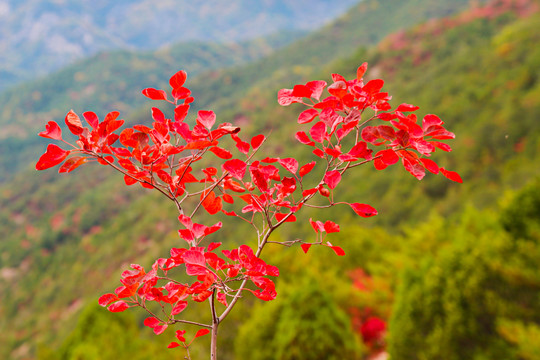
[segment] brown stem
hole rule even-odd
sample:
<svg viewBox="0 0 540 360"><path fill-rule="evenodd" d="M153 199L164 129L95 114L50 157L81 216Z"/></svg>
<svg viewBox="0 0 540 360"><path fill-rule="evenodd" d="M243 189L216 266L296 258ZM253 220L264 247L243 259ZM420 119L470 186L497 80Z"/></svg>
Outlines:
<svg viewBox="0 0 540 360"><path fill-rule="evenodd" d="M211 330L211 360L217 360L217 343L218 325L220 323L214 323Z"/></svg>
<svg viewBox="0 0 540 360"><path fill-rule="evenodd" d="M218 317L216 313L215 305L216 289L214 289L212 294L210 297L209 301L211 309L212 315L211 341L211 352L210 356L211 360L217 360L217 341L218 327L220 322Z"/></svg>

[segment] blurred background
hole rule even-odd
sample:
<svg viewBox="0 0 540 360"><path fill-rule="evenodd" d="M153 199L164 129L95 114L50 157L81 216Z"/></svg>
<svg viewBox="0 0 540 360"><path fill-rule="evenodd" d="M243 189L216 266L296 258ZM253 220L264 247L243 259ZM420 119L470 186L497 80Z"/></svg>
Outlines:
<svg viewBox="0 0 540 360"><path fill-rule="evenodd" d="M306 255L298 248L270 248L264 260L279 267L278 298L268 304L246 297L220 328L220 359L540 359L540 0L297 0L230 1L139 0L0 0L0 333L0 359L164 359L185 357L181 350L165 348L174 337L174 328L157 337L142 324L146 314L135 310L113 315L96 304L100 295L114 290L123 269L135 262L149 268L155 258L168 256L169 248L179 245L175 207L140 187L127 187L112 169L87 165L66 176L52 169L37 173L34 165L49 142L37 136L49 120L62 121L67 111L94 111L101 117L117 109L128 124L151 122L150 105L140 93L146 87L166 88L169 77L180 69L188 71L187 85L196 97L190 114L201 108L215 110L219 121L241 125L243 135L271 132L267 151L309 160L310 154L297 146L293 134L302 106L278 107L276 91L315 79L329 81L332 72L353 78L359 65L369 62L366 79L382 78L395 106L404 103L420 105L419 116L436 113L456 136L450 153L433 154L439 165L461 173L463 185L429 174L420 182L398 165L379 173L369 164L341 183L340 200L372 204L380 213L377 217L359 220L347 207L315 215L338 222L343 230L331 239L348 254L339 259L327 248L315 247ZM301 221L276 233L275 241L313 237L309 224ZM235 225L219 231L220 240L232 247L250 236L250 229ZM201 338L191 348L193 359L207 357L208 339ZM205 318L207 308L192 308L186 318Z"/></svg>

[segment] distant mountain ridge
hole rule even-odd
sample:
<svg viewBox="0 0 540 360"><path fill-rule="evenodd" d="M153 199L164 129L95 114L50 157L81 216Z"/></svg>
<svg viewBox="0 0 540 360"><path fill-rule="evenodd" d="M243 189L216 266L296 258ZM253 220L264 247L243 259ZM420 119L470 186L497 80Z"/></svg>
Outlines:
<svg viewBox="0 0 540 360"><path fill-rule="evenodd" d="M129 50L144 49L154 49L182 41L193 41L234 42L267 35L282 30L314 29L343 12L359 0L342 0L338 2L323 0L300 0L296 1L276 0L255 1L247 0L207 0L203 2L195 2L187 0L80 0L0 0L0 90L18 82L48 73L76 60L104 50L119 49Z"/></svg>

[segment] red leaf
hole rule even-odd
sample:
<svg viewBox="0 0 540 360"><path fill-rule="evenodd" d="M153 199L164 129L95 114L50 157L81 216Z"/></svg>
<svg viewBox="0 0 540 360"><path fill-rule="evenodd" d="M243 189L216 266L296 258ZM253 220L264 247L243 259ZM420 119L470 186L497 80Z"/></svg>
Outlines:
<svg viewBox="0 0 540 360"><path fill-rule="evenodd" d="M298 121L299 124L303 124L311 122L315 117L319 115L319 112L315 109L311 108L306 110L299 114Z"/></svg>
<svg viewBox="0 0 540 360"><path fill-rule="evenodd" d="M211 148L210 147L210 151L214 153L217 156L222 159L231 159L233 156L231 152L225 149L216 146Z"/></svg>
<svg viewBox="0 0 540 360"><path fill-rule="evenodd" d="M245 174L247 166L247 164L243 161L239 159L233 159L225 162L222 166L224 170L229 172L233 177L239 180L242 180Z"/></svg>
<svg viewBox="0 0 540 360"><path fill-rule="evenodd" d="M176 315L180 313L187 308L188 304L188 302L186 301L179 301L173 308L171 311L171 315Z"/></svg>
<svg viewBox="0 0 540 360"><path fill-rule="evenodd" d="M281 165L286 169L292 173L294 174L297 172L298 168L298 163L296 159L292 158L283 158L285 159L280 159L278 160Z"/></svg>
<svg viewBox="0 0 540 360"><path fill-rule="evenodd" d="M317 188L313 188L311 189L305 190L302 192L302 196L305 197L309 196L317 192L318 191Z"/></svg>
<svg viewBox="0 0 540 360"><path fill-rule="evenodd" d="M326 173L324 177L324 181L328 186L330 189L334 189L339 183L341 180L341 174L338 170L334 170Z"/></svg>
<svg viewBox="0 0 540 360"><path fill-rule="evenodd" d="M377 127L377 129L379 136L387 140L393 141L395 139L396 135L394 128L390 126L385 125L381 125Z"/></svg>
<svg viewBox="0 0 540 360"><path fill-rule="evenodd" d="M377 127L370 126L366 126L362 131L361 135L363 140L370 143L374 143L378 138L379 140L380 135Z"/></svg>
<svg viewBox="0 0 540 360"><path fill-rule="evenodd" d="M337 82L341 81L346 82L346 80L342 75L333 73L331 76L333 81L336 82Z"/></svg>
<svg viewBox="0 0 540 360"><path fill-rule="evenodd" d="M306 87L308 87L312 92L311 97L319 101L321 95L323 91L327 84L326 82L321 80L316 80L318 81L311 81L307 83L306 82Z"/></svg>
<svg viewBox="0 0 540 360"><path fill-rule="evenodd" d="M118 298L115 294L109 293L101 296L98 301L99 305L105 307L113 302L118 300Z"/></svg>
<svg viewBox="0 0 540 360"><path fill-rule="evenodd" d="M361 80L362 79L364 75L367 70L368 64L369 63L365 62L359 67L358 66L357 73L357 80Z"/></svg>
<svg viewBox="0 0 540 360"><path fill-rule="evenodd" d="M448 145L447 144L435 141L431 141L432 144L436 147L444 151L448 152L452 151L451 147Z"/></svg>
<svg viewBox="0 0 540 360"><path fill-rule="evenodd" d="M458 173L453 171L449 171L443 168L440 168L440 172L446 177L451 180L459 183L463 183L463 181L459 174Z"/></svg>
<svg viewBox="0 0 540 360"><path fill-rule="evenodd" d="M325 153L335 158L340 157L338 156L342 155L341 151L338 150L334 148L324 148Z"/></svg>
<svg viewBox="0 0 540 360"><path fill-rule="evenodd" d="M152 118L155 119L153 120L159 123L165 123L165 116L162 111L158 108L154 107L153 106L151 110L152 114Z"/></svg>
<svg viewBox="0 0 540 360"><path fill-rule="evenodd" d="M327 233L332 233L341 231L339 225L331 221L326 221L324 224L324 228Z"/></svg>
<svg viewBox="0 0 540 360"><path fill-rule="evenodd" d="M301 131L300 131L296 133L295 137L300 143L311 146L314 146L315 143L312 141L310 139L305 132Z"/></svg>
<svg viewBox="0 0 540 360"><path fill-rule="evenodd" d="M213 242L208 245L207 249L209 252L214 250L223 244L221 243L223 242Z"/></svg>
<svg viewBox="0 0 540 360"><path fill-rule="evenodd" d="M45 153L41 156L36 165L36 170L43 170L55 166L59 164L69 155L70 151L66 151L57 146L53 144L49 144Z"/></svg>
<svg viewBox="0 0 540 360"><path fill-rule="evenodd" d="M158 90L154 88L147 88L143 90L142 89L142 94L147 97L153 100L167 100L167 96L166 92L162 90Z"/></svg>
<svg viewBox="0 0 540 360"><path fill-rule="evenodd" d="M165 329L169 326L166 324L162 325L156 326L153 328L154 333L157 335L159 335L165 331Z"/></svg>
<svg viewBox="0 0 540 360"><path fill-rule="evenodd" d="M46 125L46 130L38 134L39 136L56 140L61 140L62 138L62 133L60 128L56 122L54 121L49 121Z"/></svg>
<svg viewBox="0 0 540 360"><path fill-rule="evenodd" d="M198 330L194 338L200 337L205 335L209 333L210 331L207 329L202 329Z"/></svg>
<svg viewBox="0 0 540 360"><path fill-rule="evenodd" d="M121 114L117 111L111 111L113 112L109 112L105 117L104 121L105 123L113 121L117 119L117 117Z"/></svg>
<svg viewBox="0 0 540 360"><path fill-rule="evenodd" d="M125 184L129 186L134 184L138 182L139 181L130 176L126 175L125 174L124 179Z"/></svg>
<svg viewBox="0 0 540 360"><path fill-rule="evenodd" d="M352 203L350 204L349 204L355 213L360 216L365 217L369 217L374 216L378 214L377 210L368 204Z"/></svg>
<svg viewBox="0 0 540 360"><path fill-rule="evenodd" d="M99 126L99 120L97 115L93 112L89 111L90 112L85 112L82 114L85 119L90 125L91 127L95 129L96 128Z"/></svg>
<svg viewBox="0 0 540 360"><path fill-rule="evenodd" d="M202 201L202 205L209 214L213 215L217 213L222 210L222 200L220 197L216 197L214 193L215 192L210 192L205 198L205 193L201 194L201 199L205 199Z"/></svg>
<svg viewBox="0 0 540 360"><path fill-rule="evenodd" d="M316 233L323 232L325 231L323 223L320 221L313 221L310 217L309 221L312 227Z"/></svg>
<svg viewBox="0 0 540 360"><path fill-rule="evenodd" d="M183 342L185 342L186 341L184 337L184 334L187 332L184 330L177 330L175 333L176 338L180 341Z"/></svg>
<svg viewBox="0 0 540 360"><path fill-rule="evenodd" d="M379 158L375 158L374 163L373 161L374 167L378 170L383 170L387 168L388 166L387 164L383 162L382 158L378 157Z"/></svg>
<svg viewBox="0 0 540 360"><path fill-rule="evenodd" d="M153 317L149 317L144 320L143 324L148 327L153 328L159 325L160 321L157 318Z"/></svg>
<svg viewBox="0 0 540 360"><path fill-rule="evenodd" d="M188 97L191 95L191 91L187 88L183 87L179 87L172 90L171 94L175 100L184 99L184 104L187 104L191 102L192 101L188 101Z"/></svg>
<svg viewBox="0 0 540 360"><path fill-rule="evenodd" d="M313 150L312 153L317 156L321 158L324 158L324 153L321 149L317 148Z"/></svg>
<svg viewBox="0 0 540 360"><path fill-rule="evenodd" d="M409 112L418 110L420 108L417 106L404 103L400 105L399 105L397 109L395 111L405 112Z"/></svg>
<svg viewBox="0 0 540 360"><path fill-rule="evenodd" d="M361 141L354 145L353 147L349 152L348 154L357 158L363 158L367 160L371 160L372 158L372 150L367 148L367 146L366 142L362 141Z"/></svg>
<svg viewBox="0 0 540 360"><path fill-rule="evenodd" d="M345 254L344 250L341 247L337 246L328 246L339 256L344 256Z"/></svg>
<svg viewBox="0 0 540 360"><path fill-rule="evenodd" d="M181 122L184 120L188 113L189 109L190 106L185 104L181 105L180 105L175 108L175 121L180 122Z"/></svg>
<svg viewBox="0 0 540 360"><path fill-rule="evenodd" d="M376 117L384 121L389 121L397 118L397 115L393 113L378 113Z"/></svg>
<svg viewBox="0 0 540 360"><path fill-rule="evenodd" d="M380 91L384 84L384 81L380 79L376 79L368 82L362 89L362 90L371 94L375 93Z"/></svg>
<svg viewBox="0 0 540 360"><path fill-rule="evenodd" d="M180 346L181 345L176 342L172 342L166 347L171 348L175 348Z"/></svg>
<svg viewBox="0 0 540 360"><path fill-rule="evenodd" d="M204 235L206 236L211 234L219 230L222 226L222 222L218 222L210 227L206 227L204 230ZM211 251L210 249L209 247L209 251ZM217 243L220 244L222 243ZM215 244L214 242L213 244Z"/></svg>
<svg viewBox="0 0 540 360"><path fill-rule="evenodd" d="M312 244L307 244L303 243L305 244L301 244L301 247L304 252L304 253L308 254L307 253L310 248Z"/></svg>
<svg viewBox="0 0 540 360"><path fill-rule="evenodd" d="M177 89L183 86L187 78L187 74L184 70L180 70L170 78L169 82L170 86L174 89Z"/></svg>
<svg viewBox="0 0 540 360"><path fill-rule="evenodd" d="M240 139L236 133L233 133L231 136L236 143L236 146L238 150L244 154L248 154L250 148L250 144Z"/></svg>
<svg viewBox="0 0 540 360"><path fill-rule="evenodd" d="M347 93L347 85L345 81L344 80L340 80L335 82L330 86L327 89L329 93L339 98L343 98Z"/></svg>
<svg viewBox="0 0 540 360"><path fill-rule="evenodd" d="M218 143L218 141L214 141L202 140L196 140L188 143L184 148L186 150L201 150L214 145Z"/></svg>
<svg viewBox="0 0 540 360"><path fill-rule="evenodd" d="M188 250L183 253L182 258L186 265L186 273L189 275L205 275L207 271L206 268L206 259L201 251L193 250Z"/></svg>
<svg viewBox="0 0 540 360"><path fill-rule="evenodd" d="M311 162L301 167L299 171L299 176L302 177L309 173L314 167L316 164L316 162L314 161Z"/></svg>
<svg viewBox="0 0 540 360"><path fill-rule="evenodd" d="M399 157L394 150L390 149L386 149L386 150L379 151L376 155L377 156L382 156L381 161L386 165L392 165L398 162L399 161Z"/></svg>
<svg viewBox="0 0 540 360"><path fill-rule="evenodd" d="M425 169L424 167L416 158L412 157L404 157L403 156L402 161L404 167L411 175L415 176L418 180L422 180L425 175Z"/></svg>
<svg viewBox="0 0 540 360"><path fill-rule="evenodd" d="M301 98L303 97L310 98L312 94L312 90L305 85L295 85L293 89L291 94L293 97L297 97Z"/></svg>
<svg viewBox="0 0 540 360"><path fill-rule="evenodd" d="M74 170L81 165L87 162L89 158L83 157L71 157L70 159L66 160L66 161L59 169L59 173L70 172Z"/></svg>
<svg viewBox="0 0 540 360"><path fill-rule="evenodd" d="M421 158L420 160L423 164L426 169L434 174L438 174L439 172L439 168L437 164L432 160L425 158Z"/></svg>
<svg viewBox="0 0 540 360"><path fill-rule="evenodd" d="M316 142L321 143L325 140L326 136L326 125L323 121L318 121L310 130L310 134L312 139Z"/></svg>
<svg viewBox="0 0 540 360"><path fill-rule="evenodd" d="M66 116L65 118L65 122L71 132L75 135L80 135L83 131L83 127L80 119L78 115L72 110L70 110Z"/></svg>
<svg viewBox="0 0 540 360"><path fill-rule="evenodd" d="M279 222L283 220L286 216L290 215L289 214L275 213L276 220ZM296 215L291 215L284 221L287 222L294 222L297 220L295 216Z"/></svg>
<svg viewBox="0 0 540 360"><path fill-rule="evenodd" d="M442 125L443 123L443 121L437 116L433 114L427 114L423 119L422 124L423 122L423 128L424 130L431 126L438 125Z"/></svg>
<svg viewBox="0 0 540 360"><path fill-rule="evenodd" d="M198 116L196 120L208 129L210 130L214 124L216 119L216 115L213 111L209 111L201 110L198 112Z"/></svg>
<svg viewBox="0 0 540 360"><path fill-rule="evenodd" d="M262 134L261 134L254 136L251 140L251 145L254 150L258 149L264 141L266 139L264 135Z"/></svg>
<svg viewBox="0 0 540 360"><path fill-rule="evenodd" d="M302 98L295 96L292 95L293 91L292 89L282 89L278 91L278 103L282 106L287 106L293 103L295 103L302 102Z"/></svg>
<svg viewBox="0 0 540 360"><path fill-rule="evenodd" d="M112 312L122 312L129 308L129 306L123 301L119 301L114 303L108 307L108 310Z"/></svg>

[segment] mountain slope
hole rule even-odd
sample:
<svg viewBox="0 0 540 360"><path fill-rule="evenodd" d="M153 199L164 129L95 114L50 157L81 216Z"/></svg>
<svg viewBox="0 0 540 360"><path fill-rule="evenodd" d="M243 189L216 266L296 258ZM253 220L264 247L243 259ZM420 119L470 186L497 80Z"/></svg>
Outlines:
<svg viewBox="0 0 540 360"><path fill-rule="evenodd" d="M7 139L0 142L0 184L25 164L40 143L33 135L50 119L61 119L70 108L80 112L92 109L97 112L118 109L125 115L133 104L144 100L140 94L140 89L152 86L167 86L166 78L181 68L189 71L191 88L196 98L195 108L212 108L227 116L234 117L238 102L253 88L267 88L264 93L272 97L282 84L298 81L337 58L353 54L358 46L368 46L374 44L391 32L407 27L435 16L444 16L457 11L468 5L468 0L457 0L450 2L442 0L416 0L407 2L392 0L369 0L360 3L339 19L308 36L248 66L213 72L197 78L191 79L201 68L200 63L209 64L205 69L216 68L217 63L229 65L242 56L252 59L264 54L263 48L286 45L291 36L279 37L260 42L247 43L247 49L241 48L237 51L234 46L193 44L181 45L164 52L135 54L127 52L106 53L82 62L36 82L31 82L0 95L0 139ZM249 57L250 51L255 51L255 55Z"/></svg>
<svg viewBox="0 0 540 360"><path fill-rule="evenodd" d="M371 70L388 82L388 90L395 98L410 101L425 110L440 115L456 135L452 152L444 166L458 170L465 180L463 185L453 186L436 178L430 178L419 184L402 183L402 177L381 179L377 186L386 188L383 201L388 209L393 208L394 215L386 219L393 224L402 217L422 218L430 211L431 201L421 202L424 206L419 206L418 198L425 197L438 200L436 207L439 212L450 214L470 202L479 207L494 206L503 189L519 188L539 174L539 168L531 165L538 161L538 148L540 140L540 74L538 70L540 65L539 36L535 29L539 24L538 13L540 2L535 0L525 1L497 0L484 7L475 8L457 17L428 23L386 38L367 58L374 65ZM396 212L392 199L405 197L407 203L400 212ZM348 72L357 59L352 58L337 67ZM401 182L401 187L392 186L396 181ZM375 189L368 186L367 193Z"/></svg>
<svg viewBox="0 0 540 360"><path fill-rule="evenodd" d="M99 0L95 1L81 0L64 1L60 0L1 0L0 5L0 91L15 83L44 75L81 58L93 55L101 51L115 49L133 50L138 49L155 49L181 41L216 41L229 43L267 35L282 30L313 29L341 14L358 0L345 0L334 2L317 0L292 2L281 0L271 0L260 2L245 0L226 1L211 0L200 3L183 0L161 0L158 4L150 0L122 1Z"/></svg>
<svg viewBox="0 0 540 360"><path fill-rule="evenodd" d="M296 32L282 32L268 37L256 39L237 44L219 44L196 42L179 44L153 52L138 52L122 51L106 52L78 62L39 80L16 86L0 94L0 183L4 182L28 164L28 159L33 158L37 148L44 142L35 136L46 122L52 119L62 119L65 115L66 109L71 108L78 112L96 109L120 110L125 117L145 99L141 94L141 88L164 85L161 80L163 73L173 74L181 67L189 71L190 77L204 71L249 62L268 55L277 49L300 37L304 33Z"/></svg>

